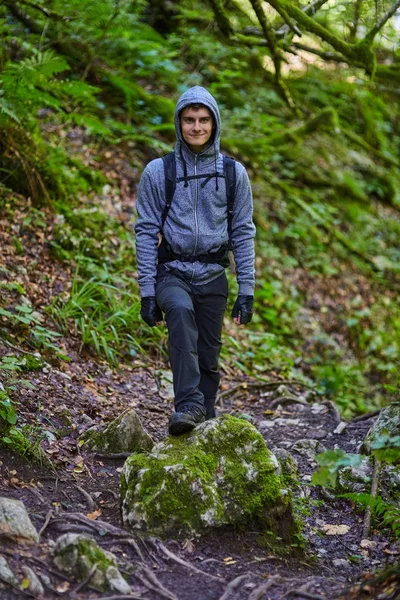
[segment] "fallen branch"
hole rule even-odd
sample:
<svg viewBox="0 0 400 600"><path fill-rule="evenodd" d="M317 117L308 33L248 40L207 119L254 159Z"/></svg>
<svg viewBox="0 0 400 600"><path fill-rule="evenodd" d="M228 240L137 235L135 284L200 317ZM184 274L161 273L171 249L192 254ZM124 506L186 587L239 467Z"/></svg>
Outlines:
<svg viewBox="0 0 400 600"><path fill-rule="evenodd" d="M379 409L372 411L356 417L351 420L352 423L359 422L366 420L375 416L379 415L382 409Z"/></svg>

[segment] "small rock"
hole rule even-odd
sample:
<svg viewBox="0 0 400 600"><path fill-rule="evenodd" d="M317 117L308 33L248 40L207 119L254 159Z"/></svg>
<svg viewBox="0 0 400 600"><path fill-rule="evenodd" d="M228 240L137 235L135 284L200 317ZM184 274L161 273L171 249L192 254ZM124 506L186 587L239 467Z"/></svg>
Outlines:
<svg viewBox="0 0 400 600"><path fill-rule="evenodd" d="M10 568L5 558L1 556L0 557L0 581L16 586L18 586L19 582Z"/></svg>
<svg viewBox="0 0 400 600"><path fill-rule="evenodd" d="M89 585L104 591L113 591L126 594L131 592L130 586L126 583L117 567L117 560L114 554L108 551L101 549L94 539L87 535L69 533L59 537L53 550L53 561L57 568L81 581L85 580L93 567L96 563L96 569L91 578Z"/></svg>
<svg viewBox="0 0 400 600"><path fill-rule="evenodd" d="M0 497L0 538L3 537L22 544L27 543L38 543L39 539L38 534L29 517L24 505L21 501L2 497Z"/></svg>
<svg viewBox="0 0 400 600"><path fill-rule="evenodd" d="M327 407L325 405L317 403L314 403L311 407L311 412L314 414L319 414L326 411L327 409Z"/></svg>
<svg viewBox="0 0 400 600"><path fill-rule="evenodd" d="M82 437L89 448L101 453L137 452L150 451L154 444L152 438L144 429L137 414L134 410L128 410L119 417L110 423L105 429L99 430L96 427L85 432Z"/></svg>
<svg viewBox="0 0 400 600"><path fill-rule="evenodd" d="M287 386L282 384L276 388L272 394L271 399L276 400L282 397L294 396L294 394L289 390Z"/></svg>
<svg viewBox="0 0 400 600"><path fill-rule="evenodd" d="M356 466L347 466L339 469L335 488L342 493L363 492L370 492L371 470L370 460L369 457L362 457L360 465Z"/></svg>
<svg viewBox="0 0 400 600"><path fill-rule="evenodd" d="M24 565L21 569L25 577L25 578L29 580L29 591L35 596L41 596L44 594L44 590L43 586L38 577L33 570L29 567Z"/></svg>
<svg viewBox="0 0 400 600"><path fill-rule="evenodd" d="M334 566L340 568L344 567L346 568L351 566L349 561L346 559L342 559L338 558L340 559L333 559L332 563L333 565Z"/></svg>
<svg viewBox="0 0 400 600"><path fill-rule="evenodd" d="M300 422L300 419L290 418L284 418L280 417L274 420L274 422L280 426L298 426L299 424L304 427L304 424Z"/></svg>
<svg viewBox="0 0 400 600"><path fill-rule="evenodd" d="M342 434L345 429L347 428L348 424L347 422L341 421L337 426L333 432L335 434Z"/></svg>
<svg viewBox="0 0 400 600"><path fill-rule="evenodd" d="M312 461L314 461L316 455L327 450L325 447L319 440L311 439L302 439L295 442L292 447L292 450L305 457Z"/></svg>
<svg viewBox="0 0 400 600"><path fill-rule="evenodd" d="M260 430L266 429L273 428L275 424L275 422L271 420L262 420L264 421L260 421L258 426Z"/></svg>
<svg viewBox="0 0 400 600"><path fill-rule="evenodd" d="M79 417L79 421L84 424L90 426L92 426L95 422L92 418L84 413Z"/></svg>

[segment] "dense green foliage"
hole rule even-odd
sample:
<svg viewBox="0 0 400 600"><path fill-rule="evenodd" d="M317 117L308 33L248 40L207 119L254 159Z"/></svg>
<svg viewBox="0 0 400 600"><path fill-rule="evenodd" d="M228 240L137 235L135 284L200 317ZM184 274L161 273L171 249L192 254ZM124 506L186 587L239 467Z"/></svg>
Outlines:
<svg viewBox="0 0 400 600"><path fill-rule="evenodd" d="M227 319L222 364L226 373L268 377L271 372L313 383L348 415L389 402L399 387L400 343L400 308L397 300L400 283L400 124L398 114L398 80L400 57L393 18L377 33L373 28L395 4L363 2L359 16L354 13L359 2L326 2L314 16L300 17L288 2L271 3L267 25L256 10L259 2L156 2L38 0L34 3L8 0L0 8L0 180L5 218L12 222L14 206L11 192L29 195L35 206L30 209L25 228L45 231L49 206L55 215L48 246L55 259L75 266L72 288L50 300L44 325L33 309L19 301L25 290L13 288L14 302L0 302L3 319L1 337L27 330L31 346L63 356L57 340L67 331L80 336L83 343L115 365L139 354L160 362L166 359L165 328L150 329L140 320L131 209L126 202L146 161L170 149L174 139L173 112L176 97L190 85L203 84L216 96L223 114L223 150L246 164L253 183L256 222L258 227L256 315L250 328L238 330ZM111 170L126 169L120 156L130 164L128 191L120 173L110 175ZM284 22L300 26L304 49ZM13 244L18 256L26 251L17 235ZM125 206L118 212L115 207L125 193ZM230 274L232 300L236 283Z"/></svg>

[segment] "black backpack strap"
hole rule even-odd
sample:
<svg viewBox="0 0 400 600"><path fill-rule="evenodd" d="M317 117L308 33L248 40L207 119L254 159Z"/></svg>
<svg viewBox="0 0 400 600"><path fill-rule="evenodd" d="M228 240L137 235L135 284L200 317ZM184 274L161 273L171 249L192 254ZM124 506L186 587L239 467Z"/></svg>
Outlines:
<svg viewBox="0 0 400 600"><path fill-rule="evenodd" d="M231 238L232 234L232 224L233 212L236 189L236 172L235 161L233 158L223 155L223 163L225 178L227 200L228 218L228 227L229 247L230 250L232 246L232 242Z"/></svg>
<svg viewBox="0 0 400 600"><path fill-rule="evenodd" d="M175 152L170 152L162 157L164 167L165 187L165 191L166 203L162 215L162 227L163 227L169 211L173 198L175 192L176 184L176 161Z"/></svg>

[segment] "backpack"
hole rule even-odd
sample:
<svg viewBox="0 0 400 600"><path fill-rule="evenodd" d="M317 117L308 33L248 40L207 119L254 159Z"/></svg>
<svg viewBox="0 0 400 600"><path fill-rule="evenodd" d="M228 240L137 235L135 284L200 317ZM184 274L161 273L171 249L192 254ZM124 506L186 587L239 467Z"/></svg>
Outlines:
<svg viewBox="0 0 400 600"><path fill-rule="evenodd" d="M184 262L193 262L198 261L206 263L215 263L220 264L225 267L229 265L229 252L232 248L232 239L231 241L233 210L236 187L236 175L235 160L223 154L223 169L226 182L227 210L228 228L228 244L222 246L218 251L204 255L179 255L173 252L163 236L162 242L159 247L158 258L160 264L174 260L180 260ZM183 180L185 178L177 179L176 174L176 157L174 151L162 157L164 167L166 203L162 215L162 228L169 213L176 187L176 183ZM192 179L198 177L207 177L206 182L213 177L218 177L218 173L211 173L206 175L194 176L189 177Z"/></svg>

